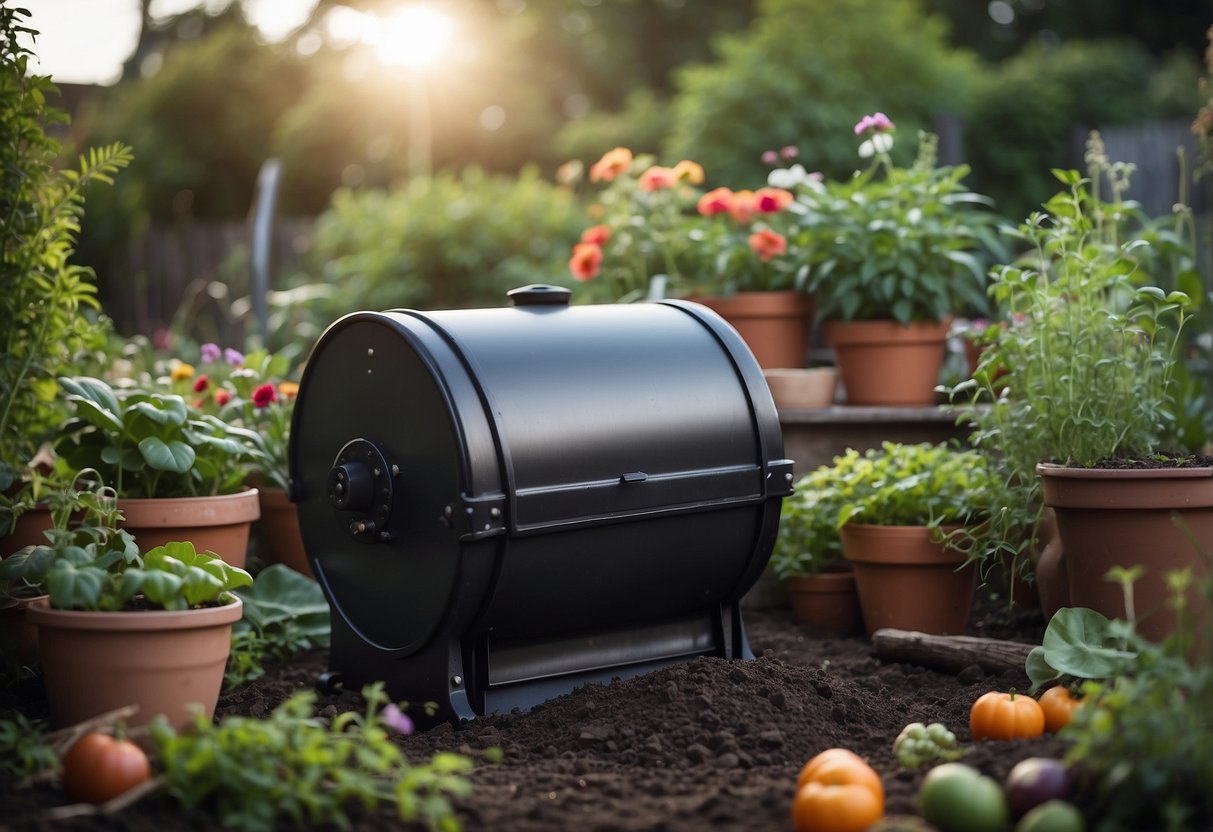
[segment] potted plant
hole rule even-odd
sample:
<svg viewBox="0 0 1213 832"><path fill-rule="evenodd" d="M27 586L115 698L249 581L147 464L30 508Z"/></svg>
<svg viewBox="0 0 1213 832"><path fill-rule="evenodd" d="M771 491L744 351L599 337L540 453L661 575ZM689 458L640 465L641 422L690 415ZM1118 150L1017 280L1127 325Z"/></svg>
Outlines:
<svg viewBox="0 0 1213 832"><path fill-rule="evenodd" d="M959 531L988 521L991 511L989 475L981 454L949 444L905 444L885 442L861 455L853 449L836 459L831 477L843 501L836 520L845 557L854 569L867 632L889 627L941 634L958 634L965 629L976 581L976 568Z"/></svg>
<svg viewBox="0 0 1213 832"><path fill-rule="evenodd" d="M248 573L207 552L197 552L190 542L173 542L141 552L128 532L84 522L45 545L34 548L31 557L50 561L44 577L49 596L33 604L26 614L36 629L51 718L58 725L74 724L107 711L133 704L140 707L132 722L140 726L160 714L179 727L192 721L195 705L208 715L213 714L231 644L231 625L242 616L242 602L230 590L253 583Z"/></svg>
<svg viewBox="0 0 1213 832"><path fill-rule="evenodd" d="M56 165L62 147L45 132L48 126L67 119L63 113L46 104L56 90L48 77L27 73L29 51L22 18L29 15L23 8L0 8L0 124L0 204L5 208L0 227L0 357L0 556L42 539L41 531L50 525L49 513L42 510L19 539L7 540L22 514L40 505L46 495L45 480L35 487L35 458L43 442L51 436L61 417L55 378L105 331L104 319L90 313L98 308L93 271L70 262L84 208L84 192L92 182L106 182L132 159L129 148L116 144L88 152L73 171Z"/></svg>
<svg viewBox="0 0 1213 832"><path fill-rule="evenodd" d="M75 417L63 426L55 448L69 467L94 469L117 496L123 524L144 550L172 541L190 540L201 549L216 552L231 564L239 566L245 563L250 526L260 513L257 489L245 487L248 461L253 457L258 437L215 416L197 411L180 395L129 388L117 390L98 378L59 378Z"/></svg>
<svg viewBox="0 0 1213 832"><path fill-rule="evenodd" d="M800 291L795 263L788 250L786 210L793 198L787 189L767 187L754 191L719 188L703 193L704 170L696 162L685 160L672 167L659 166L651 156L634 157L628 148L614 148L590 168L589 180L605 185L590 212L596 223L585 231L573 251L569 266L575 279L592 284L622 301L682 295L710 307L736 327L762 367L800 368L806 360L812 299Z"/></svg>
<svg viewBox="0 0 1213 832"><path fill-rule="evenodd" d="M824 321L824 334L834 353L850 405L932 405L951 319L957 311L985 309L984 280L986 253L999 250L992 212L977 210L991 201L962 187L968 166L937 166L937 137L921 133L917 158L910 167L897 167L892 158L894 124L883 113L863 117L854 130L863 140L859 156L871 159L870 165L845 182L828 182L805 176L798 185L796 203L789 208L799 221L794 243L807 268L806 287L816 299L817 318Z"/></svg>
<svg viewBox="0 0 1213 832"><path fill-rule="evenodd" d="M841 509L847 499L847 489L840 482L840 467L851 466L860 458L856 456L837 458L834 466L822 466L799 480L792 495L784 499L780 517L780 526L770 561L770 567L775 577L786 582L794 616L829 634L847 635L862 632L863 625L854 573L844 558L837 520Z"/></svg>
<svg viewBox="0 0 1213 832"><path fill-rule="evenodd" d="M960 386L985 405L967 414L974 427L973 441L999 470L1000 504L1008 507L974 544L988 553L1031 534L1046 508L1054 511L1061 545L1050 550L1063 564L1041 557L1038 575L1062 577L1069 597L1058 603L1092 608L1111 618L1124 617L1122 593L1104 577L1113 566L1146 565L1146 573L1137 587L1141 633L1159 639L1174 629L1174 617L1167 609L1166 572L1187 567L1202 575L1213 544L1213 459L1181 446L1178 435L1177 368L1182 359L1181 333L1194 305L1187 293L1159 286L1174 272L1177 284L1199 281L1178 238L1143 224L1135 206L1123 200L1132 166L1110 162L1096 133L1088 146L1089 179L1074 171L1055 172L1065 187L1023 225L1017 233L1033 247L1023 261L994 270L991 293L1010 320L984 352L974 382ZM1209 609L1194 595L1193 608ZM1105 181L1111 189L1110 199L1102 196Z"/></svg>

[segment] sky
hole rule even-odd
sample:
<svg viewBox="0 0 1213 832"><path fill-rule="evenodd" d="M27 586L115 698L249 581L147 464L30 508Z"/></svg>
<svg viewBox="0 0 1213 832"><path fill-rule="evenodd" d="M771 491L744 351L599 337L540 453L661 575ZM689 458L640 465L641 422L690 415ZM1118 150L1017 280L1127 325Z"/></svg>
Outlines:
<svg viewBox="0 0 1213 832"><path fill-rule="evenodd" d="M123 62L134 49L139 30L140 0L23 0L19 5L32 13L27 25L40 33L33 48L36 59L33 70L39 74L49 74L57 83L80 83L111 84L118 80ZM270 39L278 38L303 21L315 4L315 0L246 0L245 7L250 19ZM153 18L166 17L216 0L154 0L151 7Z"/></svg>

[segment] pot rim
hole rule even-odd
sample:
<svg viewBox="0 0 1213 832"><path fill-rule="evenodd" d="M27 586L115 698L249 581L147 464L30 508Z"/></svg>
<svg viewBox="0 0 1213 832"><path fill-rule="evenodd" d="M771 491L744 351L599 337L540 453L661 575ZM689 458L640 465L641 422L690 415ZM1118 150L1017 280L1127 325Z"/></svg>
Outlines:
<svg viewBox="0 0 1213 832"><path fill-rule="evenodd" d="M949 565L960 569L968 560L966 553L931 541L929 536L930 526L889 526L848 523L841 528L845 558L851 564L887 564L917 566ZM859 538L867 541L878 540L881 544L859 557L854 556L853 548L846 545L847 537L854 539ZM962 527L958 525L939 526L938 528L946 534ZM904 550L907 546L917 551L906 554Z"/></svg>
<svg viewBox="0 0 1213 832"><path fill-rule="evenodd" d="M1041 462L1035 466L1036 475L1069 479L1090 480L1177 479L1195 479L1213 477L1213 466L1148 468L1108 468L1068 466L1055 463Z"/></svg>
<svg viewBox="0 0 1213 832"><path fill-rule="evenodd" d="M61 610L50 607L48 597L37 600L27 608L26 614L29 621L41 628L104 630L108 631L175 630L194 629L232 624L243 616L243 602L237 594L229 593L233 601L220 606L183 610L107 611Z"/></svg>
<svg viewBox="0 0 1213 832"><path fill-rule="evenodd" d="M230 525L253 522L260 516L260 502L259 489L248 488L232 494L167 498L118 498L117 505L124 516L123 527L165 526L192 527Z"/></svg>

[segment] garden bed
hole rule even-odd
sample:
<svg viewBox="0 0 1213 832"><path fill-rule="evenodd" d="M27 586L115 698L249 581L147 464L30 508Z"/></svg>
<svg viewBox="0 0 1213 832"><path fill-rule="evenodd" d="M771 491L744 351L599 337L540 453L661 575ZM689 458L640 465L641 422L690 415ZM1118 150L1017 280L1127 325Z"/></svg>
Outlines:
<svg viewBox="0 0 1213 832"><path fill-rule="evenodd" d="M974 666L954 675L875 659L866 638L823 638L795 622L787 610L748 610L746 621L757 660L743 663L704 659L613 684L589 686L528 712L491 716L457 730L445 725L400 739L411 759L424 760L440 749L473 754L494 746L504 751L501 764L479 763L472 776L474 791L457 809L464 829L521 832L617 830L787 829L796 775L807 759L827 747L846 746L867 758L883 778L889 813L915 813L915 795L923 773L902 772L891 753L892 741L908 721L944 722L972 749L964 760L1000 780L1018 760L1028 756L1060 756L1064 748L1055 738L979 744L969 743L968 713L973 700L989 689L1026 688L1027 678L1016 671L990 676ZM325 666L326 655L320 651L271 668L263 679L222 697L216 714L263 715L296 691L311 686ZM151 797L110 818L90 817L52 825L57 828L178 830L208 828L206 817L189 817L166 799ZM2 782L0 796L11 829L52 828L40 813L67 801L53 783L19 789ZM990 605L972 615L969 633L1038 643L1043 626L1039 615ZM17 703L10 691L0 703L4 710L15 704L35 717L44 706L28 686ZM318 700L323 716L356 707L357 697L349 693ZM355 829L381 829L393 822L389 809L374 816L354 813Z"/></svg>

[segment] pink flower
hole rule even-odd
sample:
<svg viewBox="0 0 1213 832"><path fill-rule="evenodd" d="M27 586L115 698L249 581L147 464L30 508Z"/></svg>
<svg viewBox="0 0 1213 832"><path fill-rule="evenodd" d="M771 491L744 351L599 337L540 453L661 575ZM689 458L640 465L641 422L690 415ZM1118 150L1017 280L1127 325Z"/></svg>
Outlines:
<svg viewBox="0 0 1213 832"><path fill-rule="evenodd" d="M894 130L895 126L891 120L882 112L878 112L872 115L866 115L855 125L854 130L856 136L862 135L870 131L875 132L888 132Z"/></svg>
<svg viewBox="0 0 1213 832"><path fill-rule="evenodd" d="M214 399L217 405L221 407L229 403L231 399L231 394L227 389L219 388L214 392Z"/></svg>
<svg viewBox="0 0 1213 832"><path fill-rule="evenodd" d="M253 403L256 408L264 408L276 401L276 394L272 384L263 384L254 390L252 396Z"/></svg>
<svg viewBox="0 0 1213 832"><path fill-rule="evenodd" d="M222 353L221 350L217 344L208 342L202 345L200 349L202 363L211 363L217 361Z"/></svg>
<svg viewBox="0 0 1213 832"><path fill-rule="evenodd" d="M776 213L783 210L794 200L792 193L784 189L769 187L765 187L758 190L754 196L754 207L760 213Z"/></svg>
<svg viewBox="0 0 1213 832"><path fill-rule="evenodd" d="M653 192L673 188L678 180L672 168L654 166L647 169L639 178L639 187L648 192Z"/></svg>
<svg viewBox="0 0 1213 832"><path fill-rule="evenodd" d="M732 197L732 191L726 187L718 187L702 195L697 202L697 212L703 216L709 217L728 212Z"/></svg>
<svg viewBox="0 0 1213 832"><path fill-rule="evenodd" d="M402 734L408 735L414 732L414 724L410 717L406 714L394 703L389 703L383 709L380 714L380 719L384 725Z"/></svg>
<svg viewBox="0 0 1213 832"><path fill-rule="evenodd" d="M787 145L780 149L780 155L783 159L788 160L796 158L799 156L799 149L795 146Z"/></svg>
<svg viewBox="0 0 1213 832"><path fill-rule="evenodd" d="M224 358L227 363L234 367L242 367L244 360L244 355L239 351L233 348L228 348L224 350Z"/></svg>
<svg viewBox="0 0 1213 832"><path fill-rule="evenodd" d="M771 166L778 164L779 156L777 152L773 150L767 150L762 154L761 159L764 164Z"/></svg>

